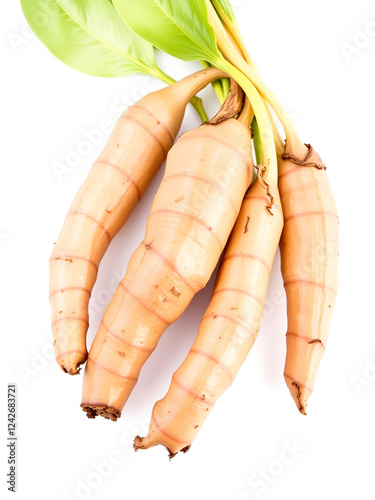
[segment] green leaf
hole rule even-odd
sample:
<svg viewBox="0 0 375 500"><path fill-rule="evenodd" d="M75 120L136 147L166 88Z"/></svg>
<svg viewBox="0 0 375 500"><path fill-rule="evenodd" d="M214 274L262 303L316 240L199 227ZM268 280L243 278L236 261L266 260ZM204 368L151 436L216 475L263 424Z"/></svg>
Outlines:
<svg viewBox="0 0 375 500"><path fill-rule="evenodd" d="M236 20L235 16L230 0L210 0L212 4L218 13L221 18L222 16L222 11L224 14L232 23L236 25Z"/></svg>
<svg viewBox="0 0 375 500"><path fill-rule="evenodd" d="M142 72L159 76L159 70L155 63L153 46L130 29L122 20L110 0L21 0L22 8L27 21L33 31L44 44L56 57L69 66L84 73L96 76L113 77L119 77L136 72Z"/></svg>
<svg viewBox="0 0 375 500"><path fill-rule="evenodd" d="M204 0L113 0L114 5L125 22L136 32L155 46L167 53L184 60L194 60L203 59L214 63L220 55L217 48L214 32L207 20L207 8Z"/></svg>

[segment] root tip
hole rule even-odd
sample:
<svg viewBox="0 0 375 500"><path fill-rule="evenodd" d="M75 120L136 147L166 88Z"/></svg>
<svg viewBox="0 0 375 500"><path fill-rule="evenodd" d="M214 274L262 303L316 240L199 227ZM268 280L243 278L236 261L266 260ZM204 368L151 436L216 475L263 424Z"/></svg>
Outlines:
<svg viewBox="0 0 375 500"><path fill-rule="evenodd" d="M83 366L87 359L87 353L72 353L68 353L57 356L57 360L58 364L64 373L71 375L75 375L79 374Z"/></svg>
<svg viewBox="0 0 375 500"><path fill-rule="evenodd" d="M142 444L142 438L138 435L137 435L134 440L133 444L133 448L136 452L140 449L144 449L143 445Z"/></svg>
<svg viewBox="0 0 375 500"><path fill-rule="evenodd" d="M185 453L190 449L191 445L192 444L190 444L179 450L175 451L173 451L164 444L159 442L160 443L153 443L147 442L147 437L145 438L141 438L140 436L136 436L133 443L133 448L136 452L140 449L147 449L158 444L162 444L166 449L168 453L169 460L171 460L180 452Z"/></svg>
<svg viewBox="0 0 375 500"><path fill-rule="evenodd" d="M292 382L292 386L295 386L297 391L296 399L298 403L297 405L299 410L302 415L307 415L306 410L306 405L302 400L301 394L301 390L300 385L296 382Z"/></svg>
<svg viewBox="0 0 375 500"><path fill-rule="evenodd" d="M82 366L78 365L75 367L65 367L64 363L63 365L62 363L60 366L64 373L66 373L73 376L79 374L82 368Z"/></svg>
<svg viewBox="0 0 375 500"><path fill-rule="evenodd" d="M87 418L92 419L96 418L97 416L101 416L109 420L116 421L121 417L121 412L113 408L102 405L90 405L83 403L80 405L82 409L86 414Z"/></svg>
<svg viewBox="0 0 375 500"><path fill-rule="evenodd" d="M179 452L185 453L188 452L191 446L191 443L183 448L175 452L172 452L167 446L166 448L168 452L169 457L169 461L170 460L176 456Z"/></svg>

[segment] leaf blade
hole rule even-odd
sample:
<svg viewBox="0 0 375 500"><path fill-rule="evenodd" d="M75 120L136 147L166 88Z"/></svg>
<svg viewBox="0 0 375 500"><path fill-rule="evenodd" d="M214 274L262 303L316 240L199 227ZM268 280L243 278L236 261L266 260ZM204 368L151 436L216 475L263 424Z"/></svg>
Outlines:
<svg viewBox="0 0 375 500"><path fill-rule="evenodd" d="M204 0L137 0L137 2L130 2L126 0L113 0L113 3L121 16L128 25L141 36L161 50L181 59L188 60L206 59L210 61L215 60L219 56L214 33L207 19L207 9Z"/></svg>
<svg viewBox="0 0 375 500"><path fill-rule="evenodd" d="M21 5L27 21L34 32L42 42L56 57L69 66L81 72L95 76L118 77L140 71L153 74L158 72L154 57L154 53L152 45L144 40L136 34L123 22L110 1L106 0L82 0L78 1L70 0L21 0Z"/></svg>

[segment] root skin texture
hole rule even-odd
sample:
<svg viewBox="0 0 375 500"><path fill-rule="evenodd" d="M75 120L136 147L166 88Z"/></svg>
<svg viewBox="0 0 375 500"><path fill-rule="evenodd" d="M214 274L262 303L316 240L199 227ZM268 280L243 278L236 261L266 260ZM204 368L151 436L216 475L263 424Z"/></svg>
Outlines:
<svg viewBox="0 0 375 500"><path fill-rule="evenodd" d="M323 161L310 145L306 145L306 156L298 158L286 151L279 159L279 187L285 222L280 244L282 273L287 299L287 308L288 324L286 337L287 341L287 350L284 377L291 394L300 412L306 415L306 406L313 389L318 369L326 346L331 318L335 302L338 284L338 242L339 224L336 206Z"/></svg>
<svg viewBox="0 0 375 500"><path fill-rule="evenodd" d="M271 268L279 242L283 224L283 217L276 182L271 182L270 187L274 195L273 216L267 209L269 199L261 183L257 180L249 190L244 199L238 219L229 239L218 273L211 301L201 322L197 337L186 359L174 374L168 391L164 398L156 403L153 409L148 435L143 438L137 437L134 444L137 449L145 449L159 444L164 445L172 456L190 446L218 399L231 384L252 346L258 334Z"/></svg>
<svg viewBox="0 0 375 500"><path fill-rule="evenodd" d="M114 409L120 413L138 378L141 368L155 348L164 330L182 314L195 294L206 285L216 265L239 213L242 199L250 183L252 175L251 139L250 128L232 118L217 125L204 124L197 128L182 135L169 153L164 178L155 197L147 224L145 238L131 258L125 275L104 314L101 325L92 345L84 373L82 403L83 409L94 406L102 406ZM188 442L179 448L187 446Z"/></svg>
<svg viewBox="0 0 375 500"><path fill-rule="evenodd" d="M194 94L212 80L225 74L214 67L194 74L166 88L149 94L127 109L119 119L104 149L94 164L69 209L50 259L50 288L51 322L56 360L64 372L75 375L87 358L86 335L89 324L88 307L91 292L95 283L100 262L111 241L124 224L166 158L180 127L188 101Z"/></svg>

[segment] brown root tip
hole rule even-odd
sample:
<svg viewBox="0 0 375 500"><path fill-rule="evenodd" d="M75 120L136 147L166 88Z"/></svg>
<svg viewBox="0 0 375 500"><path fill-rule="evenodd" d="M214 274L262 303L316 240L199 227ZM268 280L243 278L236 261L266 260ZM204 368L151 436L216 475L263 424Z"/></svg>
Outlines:
<svg viewBox="0 0 375 500"><path fill-rule="evenodd" d="M163 444L161 443L145 444L145 439L147 438L141 438L140 436L136 436L133 443L133 448L136 452L140 449L147 449L158 444ZM185 453L190 449L191 445L191 443L180 450L178 450L174 452L169 448L165 445L163 445L166 449L168 453L169 460L171 460L180 452Z"/></svg>
<svg viewBox="0 0 375 500"><path fill-rule="evenodd" d="M62 356L60 360L58 358L57 361L63 372L71 375L75 375L79 374L83 366L82 365L86 362L87 358L87 353L69 353L63 356Z"/></svg>
<svg viewBox="0 0 375 500"><path fill-rule="evenodd" d="M303 415L307 415L306 410L306 406L301 400L301 390L299 384L295 382L292 382L292 385L296 387L297 393L298 408L301 414Z"/></svg>
<svg viewBox="0 0 375 500"><path fill-rule="evenodd" d="M178 453L179 452L175 452L173 453L167 446L166 448L168 452L169 461L171 461Z"/></svg>
<svg viewBox="0 0 375 500"><path fill-rule="evenodd" d="M121 412L113 408L102 405L90 405L83 403L80 406L85 413L86 411L86 416L91 419L96 418L94 417L100 416L113 421L117 421L117 419L121 417Z"/></svg>
<svg viewBox="0 0 375 500"><path fill-rule="evenodd" d="M144 449L144 446L142 444L142 438L138 435L137 435L134 440L133 444L133 448L136 452L137 451L140 449Z"/></svg>
<svg viewBox="0 0 375 500"><path fill-rule="evenodd" d="M75 368L73 367L65 367L64 364L61 364L60 367L62 369L64 373L68 373L70 375L75 375L79 374L82 368L81 364L76 366Z"/></svg>
<svg viewBox="0 0 375 500"><path fill-rule="evenodd" d="M170 460L176 456L179 452L181 452L185 454L190 449L191 445L191 443L180 450L179 451L173 452L167 447L166 448L168 452L169 457L169 461Z"/></svg>

